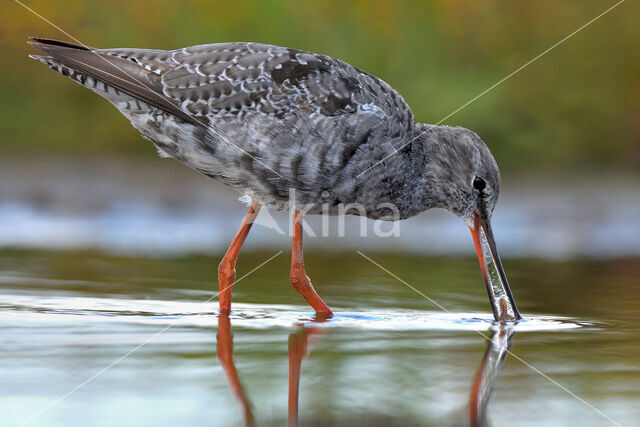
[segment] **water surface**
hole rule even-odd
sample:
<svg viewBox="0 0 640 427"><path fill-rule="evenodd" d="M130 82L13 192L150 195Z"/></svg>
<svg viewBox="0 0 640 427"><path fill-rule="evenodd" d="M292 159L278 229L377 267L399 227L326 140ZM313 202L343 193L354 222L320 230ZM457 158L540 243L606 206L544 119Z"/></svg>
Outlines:
<svg viewBox="0 0 640 427"><path fill-rule="evenodd" d="M196 256L148 258L108 255L93 251L59 252L4 250L0 253L0 342L3 348L0 369L0 425L155 425L284 425L297 414L300 425L467 425L471 419L496 425L634 425L640 417L640 262L639 258L556 262L527 259L505 260L513 291L525 321L508 329L495 326L475 258L434 258L376 253L371 257L416 289L411 289L354 252L324 253L308 252L305 263L316 288L336 313L336 318L320 324L288 284L288 254L284 252L233 286L234 311L229 319L218 319L215 295L217 256ZM244 252L238 266L238 279L277 253L273 251Z"/></svg>

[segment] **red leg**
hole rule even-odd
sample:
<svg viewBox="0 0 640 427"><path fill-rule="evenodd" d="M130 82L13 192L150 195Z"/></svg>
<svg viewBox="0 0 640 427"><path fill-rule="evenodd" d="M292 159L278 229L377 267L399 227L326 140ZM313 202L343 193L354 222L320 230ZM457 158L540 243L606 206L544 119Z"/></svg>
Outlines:
<svg viewBox="0 0 640 427"><path fill-rule="evenodd" d="M235 267L239 252L261 208L260 203L253 202L241 226L224 256L218 268L219 294L220 315L229 315L231 308L232 286L234 282L236 274Z"/></svg>
<svg viewBox="0 0 640 427"><path fill-rule="evenodd" d="M290 277L290 281L294 289L311 305L318 315L326 317L332 316L332 312L315 291L309 278L305 273L303 257L303 233L301 219L302 221L302 213L299 211L295 211L293 221L293 233L292 256L292 260Z"/></svg>

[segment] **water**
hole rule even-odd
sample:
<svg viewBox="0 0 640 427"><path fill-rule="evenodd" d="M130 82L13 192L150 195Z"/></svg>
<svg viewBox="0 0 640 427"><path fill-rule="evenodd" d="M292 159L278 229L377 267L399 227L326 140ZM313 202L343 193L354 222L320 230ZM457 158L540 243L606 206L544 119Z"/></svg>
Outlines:
<svg viewBox="0 0 640 427"><path fill-rule="evenodd" d="M505 259L505 266L517 303L526 320L512 327L495 326L475 258L434 258L376 253L371 258L420 292L423 296L353 252L325 253L307 250L306 266L316 288L338 315L326 323L318 323L288 284L288 253L283 253L254 272L250 272L278 251L249 251L242 254L238 267L239 282L234 286L234 311L228 321L216 318L216 256L151 257L110 255L95 251L66 251L4 250L0 254L0 343L3 352L0 367L0 425L65 425L122 426L225 425L284 425L297 414L301 425L468 425L470 419L495 425L636 425L640 415L640 262L639 258L555 262L530 259Z"/></svg>
<svg viewBox="0 0 640 427"><path fill-rule="evenodd" d="M0 248L14 247L59 250L99 248L110 253L179 256L187 252L216 253L225 251L247 210L238 200L238 193L173 161L153 159L149 162L115 160L107 158L47 159L0 159ZM529 179L504 178L499 202L491 220L501 257L530 257L550 259L568 259L578 256L605 258L640 256L640 189L638 176L540 176ZM323 229L324 217L309 216L305 218L316 237L306 235L305 248L372 252L389 251L432 256L466 256L474 253L472 238L464 222L442 209L435 209L397 223L398 235L391 233L392 227L388 222L380 228L387 237L376 236L374 222L366 221L366 235L360 234L361 218L350 216L345 219L330 218L328 230ZM262 209L246 243L246 249L288 248L290 244L288 233L290 221L287 215Z"/></svg>

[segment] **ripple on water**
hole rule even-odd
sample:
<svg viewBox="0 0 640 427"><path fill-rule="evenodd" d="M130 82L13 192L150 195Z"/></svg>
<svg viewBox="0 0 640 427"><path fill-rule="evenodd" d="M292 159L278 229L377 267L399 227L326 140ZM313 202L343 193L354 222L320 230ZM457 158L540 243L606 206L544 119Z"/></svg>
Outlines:
<svg viewBox="0 0 640 427"><path fill-rule="evenodd" d="M44 297L40 295L5 294L0 296L0 320L6 325L8 321L15 324L40 322L44 323L73 321L100 322L130 323L165 326L200 327L217 327L217 301L201 302L68 296ZM396 309L368 309L343 311L337 308L334 317L323 323L318 323L305 306L234 303L234 309L230 317L234 326L257 329L281 327L311 323L325 327L354 328L368 330L397 330L486 331L496 326L491 313L427 311ZM524 315L525 319L514 325L514 329L519 332L532 331L555 331L597 326L595 322L575 320L571 318L547 315Z"/></svg>

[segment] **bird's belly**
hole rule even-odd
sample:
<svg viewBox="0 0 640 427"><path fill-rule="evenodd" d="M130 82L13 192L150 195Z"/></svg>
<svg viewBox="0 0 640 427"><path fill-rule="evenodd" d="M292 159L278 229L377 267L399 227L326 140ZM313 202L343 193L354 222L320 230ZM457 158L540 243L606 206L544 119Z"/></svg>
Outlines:
<svg viewBox="0 0 640 427"><path fill-rule="evenodd" d="M312 198L307 190L291 187L283 176L284 172L276 173L276 166L266 159L260 159L247 142L232 126L222 130L215 123L207 127L196 126L143 103L139 103L141 109L132 110L129 104L116 105L142 135L153 143L161 157L170 157L211 178L221 182L254 200L278 210L286 210L302 196L308 203Z"/></svg>
<svg viewBox="0 0 640 427"><path fill-rule="evenodd" d="M298 140L299 146L291 145L284 149L278 145L277 137L267 150L264 142L257 141L250 135L257 135L246 122L211 123L208 127L194 125L146 104L141 102L133 104L129 103L115 104L145 138L153 142L161 156L174 158L189 167L221 182L256 201L276 210L302 209L309 214L323 214L334 215L349 214L379 218L375 186L366 179L339 180L340 164L326 160L331 155L340 159L340 154L333 154L321 151L305 150L305 146L315 146Z"/></svg>
<svg viewBox="0 0 640 427"><path fill-rule="evenodd" d="M173 158L193 169L211 174L215 171L217 164L213 151L205 149L201 141L203 132L200 128L152 107L148 109L143 109L136 111L124 110L119 108L122 113L129 118L132 124L143 136L154 144L160 156Z"/></svg>

